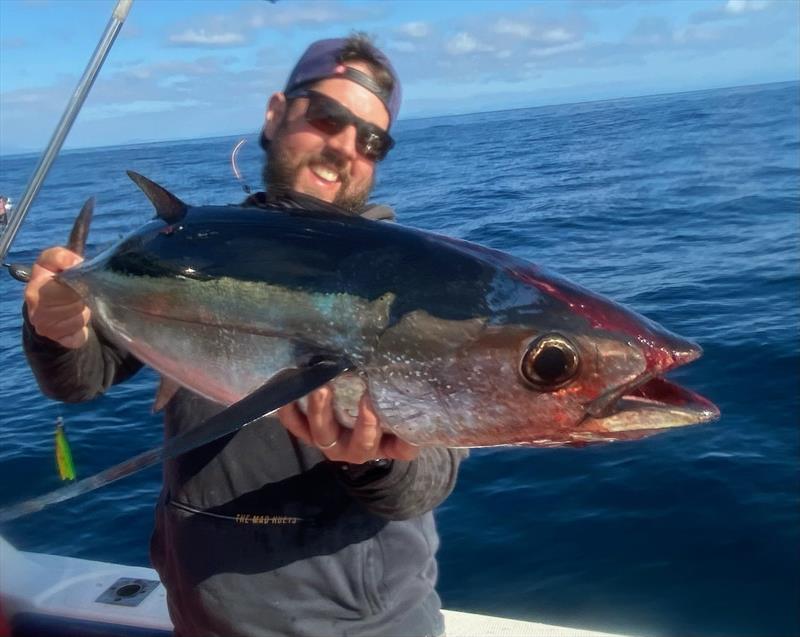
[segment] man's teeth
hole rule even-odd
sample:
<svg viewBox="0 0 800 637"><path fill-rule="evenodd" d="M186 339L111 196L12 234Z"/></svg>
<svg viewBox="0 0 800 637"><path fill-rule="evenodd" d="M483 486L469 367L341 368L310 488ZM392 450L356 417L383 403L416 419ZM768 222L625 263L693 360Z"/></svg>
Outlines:
<svg viewBox="0 0 800 637"><path fill-rule="evenodd" d="M311 168L312 172L317 176L326 181L333 182L338 181L338 174L335 170L328 168L324 166L316 165L312 165Z"/></svg>

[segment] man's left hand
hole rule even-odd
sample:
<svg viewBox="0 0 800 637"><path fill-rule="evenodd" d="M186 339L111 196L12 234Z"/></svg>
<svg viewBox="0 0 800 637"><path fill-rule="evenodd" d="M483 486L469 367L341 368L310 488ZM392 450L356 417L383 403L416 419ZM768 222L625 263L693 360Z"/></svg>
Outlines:
<svg viewBox="0 0 800 637"><path fill-rule="evenodd" d="M386 458L409 461L417 457L420 449L391 434L383 433L380 426L378 417L367 395L363 396L359 404L358 415L352 430L341 425L336 418L333 406L333 389L328 385L310 393L307 397L306 415L302 412L296 403L291 403L278 410L277 414L280 421L292 434L307 444L319 448L329 460L358 464L381 458Z"/></svg>

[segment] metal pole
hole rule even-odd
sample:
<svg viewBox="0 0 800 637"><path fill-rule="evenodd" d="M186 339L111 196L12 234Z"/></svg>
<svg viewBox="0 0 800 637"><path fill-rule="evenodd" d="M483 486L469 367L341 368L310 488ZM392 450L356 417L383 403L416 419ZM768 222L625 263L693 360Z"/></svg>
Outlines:
<svg viewBox="0 0 800 637"><path fill-rule="evenodd" d="M87 96L102 65L127 16L133 0L118 0L117 4L102 36L68 104L66 109L27 186L18 204L9 215L8 225L0 238L0 261L4 261L24 219L64 141Z"/></svg>

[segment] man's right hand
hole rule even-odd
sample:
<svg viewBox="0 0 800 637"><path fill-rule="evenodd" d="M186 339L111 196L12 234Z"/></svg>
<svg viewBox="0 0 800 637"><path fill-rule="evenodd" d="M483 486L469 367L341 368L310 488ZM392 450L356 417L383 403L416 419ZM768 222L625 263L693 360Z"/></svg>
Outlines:
<svg viewBox="0 0 800 637"><path fill-rule="evenodd" d="M53 247L42 252L32 270L31 277L25 288L25 300L29 319L37 334L48 338L70 349L76 349L84 345L88 339L88 325L90 318L90 311L81 298L74 290L54 279L55 274L76 266L84 260L81 256L63 247Z"/></svg>

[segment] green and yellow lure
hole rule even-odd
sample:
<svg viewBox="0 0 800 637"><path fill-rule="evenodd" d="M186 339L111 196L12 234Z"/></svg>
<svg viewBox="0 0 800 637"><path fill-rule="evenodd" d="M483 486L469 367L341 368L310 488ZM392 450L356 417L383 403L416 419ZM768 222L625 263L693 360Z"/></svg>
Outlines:
<svg viewBox="0 0 800 637"><path fill-rule="evenodd" d="M72 455L69 443L67 439L62 417L57 418L55 433L55 453L56 463L59 475L62 481L66 481L75 480L76 476Z"/></svg>

